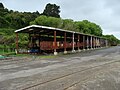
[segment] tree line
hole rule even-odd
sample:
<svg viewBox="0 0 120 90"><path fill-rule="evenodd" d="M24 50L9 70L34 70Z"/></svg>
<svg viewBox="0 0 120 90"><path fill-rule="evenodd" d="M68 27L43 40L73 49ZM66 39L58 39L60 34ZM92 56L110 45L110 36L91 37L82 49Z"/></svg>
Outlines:
<svg viewBox="0 0 120 90"><path fill-rule="evenodd" d="M33 12L20 12L6 9L2 3L0 3L0 48L3 48L3 46L10 47L15 47L15 36L14 31L17 29L30 25L34 24L39 25L47 26L51 27L60 28L62 29L75 31L88 34L104 37L111 41L111 42L118 43L119 41L116 37L112 35L108 35L104 36L102 33L102 30L100 26L95 23L91 22L87 20L79 21L75 21L71 19L62 19L60 16L60 6L56 5L57 4L52 4L48 3L42 13L37 12L39 11ZM27 36L22 36L24 35L20 36L20 42L21 47L24 47L27 42Z"/></svg>

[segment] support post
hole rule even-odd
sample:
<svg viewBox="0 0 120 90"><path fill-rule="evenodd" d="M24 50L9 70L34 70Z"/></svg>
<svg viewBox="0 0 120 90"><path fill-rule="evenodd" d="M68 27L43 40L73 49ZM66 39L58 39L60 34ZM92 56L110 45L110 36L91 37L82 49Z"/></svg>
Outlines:
<svg viewBox="0 0 120 90"><path fill-rule="evenodd" d="M95 50L96 48L96 36L95 38Z"/></svg>
<svg viewBox="0 0 120 90"><path fill-rule="evenodd" d="M93 42L92 38L93 39L91 35L91 49L93 49L92 47L93 45L92 44Z"/></svg>
<svg viewBox="0 0 120 90"><path fill-rule="evenodd" d="M56 31L54 31L54 55L57 55L56 48Z"/></svg>
<svg viewBox="0 0 120 90"><path fill-rule="evenodd" d="M79 46L80 39L80 35L78 33L78 43L77 44L78 48L78 52L80 52L80 47L79 49L80 44Z"/></svg>
<svg viewBox="0 0 120 90"><path fill-rule="evenodd" d="M75 52L74 45L74 33L73 31L72 40L72 52Z"/></svg>
<svg viewBox="0 0 120 90"><path fill-rule="evenodd" d="M108 47L108 42L109 41L105 40L106 44L106 47Z"/></svg>
<svg viewBox="0 0 120 90"><path fill-rule="evenodd" d="M104 42L102 38L101 40L101 48L105 47L104 46Z"/></svg>
<svg viewBox="0 0 120 90"><path fill-rule="evenodd" d="M89 36L87 36L87 50L89 50Z"/></svg>
<svg viewBox="0 0 120 90"><path fill-rule="evenodd" d="M39 53L41 53L41 48L40 43L41 39L40 38L40 33L39 35Z"/></svg>
<svg viewBox="0 0 120 90"><path fill-rule="evenodd" d="M98 47L98 38L96 38L97 44L97 49Z"/></svg>
<svg viewBox="0 0 120 90"><path fill-rule="evenodd" d="M99 42L97 37L97 49L99 46Z"/></svg>
<svg viewBox="0 0 120 90"><path fill-rule="evenodd" d="M93 37L93 49L95 49L95 37Z"/></svg>
<svg viewBox="0 0 120 90"><path fill-rule="evenodd" d="M100 49L100 38L98 38L99 47Z"/></svg>
<svg viewBox="0 0 120 90"><path fill-rule="evenodd" d="M29 54L32 46L31 45L31 34L29 32L29 46L28 44L29 50L28 52Z"/></svg>
<svg viewBox="0 0 120 90"><path fill-rule="evenodd" d="M85 36L83 34L83 50L85 50Z"/></svg>
<svg viewBox="0 0 120 90"><path fill-rule="evenodd" d="M95 48L97 48L96 36L95 39Z"/></svg>
<svg viewBox="0 0 120 90"><path fill-rule="evenodd" d="M100 47L101 49L102 45L101 38L99 39Z"/></svg>
<svg viewBox="0 0 120 90"><path fill-rule="evenodd" d="M95 39L95 44L97 49L97 36Z"/></svg>
<svg viewBox="0 0 120 90"><path fill-rule="evenodd" d="M16 33L16 54L20 53L19 52L18 47L18 33Z"/></svg>
<svg viewBox="0 0 120 90"><path fill-rule="evenodd" d="M66 47L66 32L64 32L64 54L67 54Z"/></svg>
<svg viewBox="0 0 120 90"><path fill-rule="evenodd" d="M96 38L96 39L97 49L98 47L98 38Z"/></svg>

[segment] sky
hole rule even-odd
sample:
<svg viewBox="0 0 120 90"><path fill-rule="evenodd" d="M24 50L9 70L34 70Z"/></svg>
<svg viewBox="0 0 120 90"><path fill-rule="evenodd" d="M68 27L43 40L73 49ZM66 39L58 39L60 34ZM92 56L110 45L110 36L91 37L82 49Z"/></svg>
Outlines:
<svg viewBox="0 0 120 90"><path fill-rule="evenodd" d="M29 12L40 11L38 12L42 13L47 3L56 4L59 6L60 6L60 14L61 18L66 19L74 19L72 20L77 21L88 20L97 24L101 26L104 35L108 34L112 35L111 34L115 35L119 40L120 38L120 5L120 0L0 0L4 5L4 6L10 10L12 10L24 12Z"/></svg>

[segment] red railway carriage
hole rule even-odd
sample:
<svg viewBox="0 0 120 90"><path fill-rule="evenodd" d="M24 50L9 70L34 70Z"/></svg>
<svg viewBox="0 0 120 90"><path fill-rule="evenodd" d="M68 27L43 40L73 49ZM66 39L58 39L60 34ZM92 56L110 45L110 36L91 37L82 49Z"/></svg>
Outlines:
<svg viewBox="0 0 120 90"><path fill-rule="evenodd" d="M40 41L40 46L41 50L53 50L54 48L54 42L50 41L42 41L41 43ZM58 42L60 41L56 42L56 49L64 49L64 43L62 42ZM73 43L66 42L66 48L72 48L73 44ZM78 45L78 43L74 43L74 47L77 47ZM79 43L79 47L80 45L82 48L83 43Z"/></svg>

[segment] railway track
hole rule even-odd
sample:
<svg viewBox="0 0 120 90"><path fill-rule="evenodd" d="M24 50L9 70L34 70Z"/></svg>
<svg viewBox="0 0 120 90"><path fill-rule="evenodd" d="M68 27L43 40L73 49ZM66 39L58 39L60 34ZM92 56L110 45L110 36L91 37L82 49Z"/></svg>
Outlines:
<svg viewBox="0 0 120 90"><path fill-rule="evenodd" d="M75 78L73 79L77 81L72 81L74 82L67 84L69 85L62 85L64 86L60 88L63 88L61 89L60 90L66 90L75 85L76 84L80 83L81 80L76 80L76 77L74 76L78 76L82 74L87 76L85 78L84 77L82 81L86 79L87 78L89 78L89 75L86 75L85 72L90 72L92 74L94 70L99 68L100 67L106 66L107 64L107 66L114 63L119 62L120 60L113 60L111 61L102 63L102 64L87 68L79 71L79 70L75 72L64 75L50 80L43 82L39 83L35 83L35 84L22 89L23 90L34 90L32 89L37 90L47 90L48 88L47 89L44 87L48 86L50 89L49 84L50 86L52 82L54 84L51 85L56 86L56 85L53 85L57 83L54 82L60 81L61 82L65 82L63 81L71 78ZM59 90L59 89L59 86L58 87L58 89L56 90ZM59 85L59 83L57 84L57 85ZM40 89L35 89L38 88ZM55 90L57 89L52 89ZM60 86L62 86L61 84Z"/></svg>

